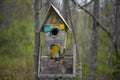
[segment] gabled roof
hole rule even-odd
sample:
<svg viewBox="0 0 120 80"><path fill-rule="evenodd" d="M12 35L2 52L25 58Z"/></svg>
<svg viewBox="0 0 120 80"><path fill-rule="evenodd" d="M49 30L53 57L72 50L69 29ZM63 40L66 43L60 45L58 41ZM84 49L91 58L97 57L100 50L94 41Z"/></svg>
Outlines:
<svg viewBox="0 0 120 80"><path fill-rule="evenodd" d="M43 31L44 24L48 21L51 8L52 9L53 9L59 17L60 19L61 17L61 19L64 23L68 29L69 30L71 31L71 29L63 17L59 11L55 6L51 4L48 10L45 18L42 25L41 26L40 32L41 31Z"/></svg>

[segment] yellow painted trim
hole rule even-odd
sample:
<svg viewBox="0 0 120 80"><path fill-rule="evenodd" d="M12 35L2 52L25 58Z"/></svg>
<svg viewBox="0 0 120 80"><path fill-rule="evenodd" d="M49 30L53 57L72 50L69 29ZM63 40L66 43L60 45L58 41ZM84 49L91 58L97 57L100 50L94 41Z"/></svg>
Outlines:
<svg viewBox="0 0 120 80"><path fill-rule="evenodd" d="M59 29L65 29L65 28L64 24L59 24Z"/></svg>

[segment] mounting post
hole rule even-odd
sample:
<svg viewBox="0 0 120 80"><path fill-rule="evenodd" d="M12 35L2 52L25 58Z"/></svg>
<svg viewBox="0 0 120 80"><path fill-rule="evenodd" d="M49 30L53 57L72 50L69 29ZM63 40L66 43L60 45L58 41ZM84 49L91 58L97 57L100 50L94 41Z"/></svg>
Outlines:
<svg viewBox="0 0 120 80"><path fill-rule="evenodd" d="M34 34L35 36L34 42L35 40L34 45L34 60L35 66L34 64L35 68L35 80L39 80L38 75L38 64L39 54L40 40L40 34L35 32ZM34 0L34 9L35 13L34 16L35 22L35 26L34 30L37 31L39 29L40 23L39 15L39 11L40 3L39 5L40 1L41 0Z"/></svg>

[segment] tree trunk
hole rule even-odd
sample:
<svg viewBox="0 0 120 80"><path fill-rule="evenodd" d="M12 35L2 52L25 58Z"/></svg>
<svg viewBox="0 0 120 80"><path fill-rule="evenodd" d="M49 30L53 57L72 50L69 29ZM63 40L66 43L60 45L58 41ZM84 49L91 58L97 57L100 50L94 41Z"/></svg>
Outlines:
<svg viewBox="0 0 120 80"><path fill-rule="evenodd" d="M92 33L92 37L91 48L90 61L90 67L89 76L89 80L96 80L96 62L97 58L98 44L98 25L96 20L94 19L93 18L93 22ZM96 18L98 19L99 15L99 0L95 0L94 3L93 13Z"/></svg>
<svg viewBox="0 0 120 80"><path fill-rule="evenodd" d="M51 2L52 4L51 0L47 0L46 3L45 8L46 6L46 10L48 10L48 7L49 9Z"/></svg>
<svg viewBox="0 0 120 80"><path fill-rule="evenodd" d="M38 67L39 53L40 39L40 33L36 33L35 31L35 42L34 51L34 55L35 69L35 80L39 80L38 78L38 74L37 76L38 72ZM39 28L40 26L39 13L40 4L39 6L40 3L40 0L35 0L34 3L35 17L35 30L36 32Z"/></svg>
<svg viewBox="0 0 120 80"><path fill-rule="evenodd" d="M86 14L83 14L84 18L83 17L84 26L82 31L82 35L85 35L85 36L82 36L83 40L82 38L81 41L83 44L81 45L82 49L83 52L81 53L84 53L82 57L84 58L81 58L85 60L87 56L86 53L87 51L85 47L85 40L84 39L86 39L86 35L87 34L88 34L86 30L87 30L88 23L87 22L88 19ZM85 5L87 2L87 0L85 0L84 3ZM84 8L87 9L87 7Z"/></svg>
<svg viewBox="0 0 120 80"><path fill-rule="evenodd" d="M120 0L115 0L114 11L114 22L113 33L112 42L114 47L114 51L113 52L115 53L116 59L117 60L113 61L114 73L113 73L115 80L120 80L120 55L118 51L117 40L118 42L118 37L120 33L119 29L120 29L119 27L120 23L119 25L120 21Z"/></svg>
<svg viewBox="0 0 120 80"><path fill-rule="evenodd" d="M69 4L69 0L63 0L63 11L62 9L63 13L63 16L67 22L68 20L68 12Z"/></svg>
<svg viewBox="0 0 120 80"><path fill-rule="evenodd" d="M115 0L114 14L114 21L113 34L112 40L115 47L114 47L116 55L116 57L120 57L119 56L117 48L117 41L119 34L119 27L120 13L120 0Z"/></svg>

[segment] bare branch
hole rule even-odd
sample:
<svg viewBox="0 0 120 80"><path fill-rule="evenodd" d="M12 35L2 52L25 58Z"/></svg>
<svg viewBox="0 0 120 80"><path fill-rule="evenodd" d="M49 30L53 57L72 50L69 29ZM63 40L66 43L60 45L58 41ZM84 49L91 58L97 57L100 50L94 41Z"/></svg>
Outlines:
<svg viewBox="0 0 120 80"><path fill-rule="evenodd" d="M39 9L39 15L41 12L42 8L44 8L46 4L44 4L46 3L42 4L42 0L41 0L41 4L39 5L41 5Z"/></svg>
<svg viewBox="0 0 120 80"><path fill-rule="evenodd" d="M100 12L100 14L103 14L98 16L102 17L104 19L106 19L104 20L108 23L106 24L111 24L109 25L113 26L113 19L112 21L113 15L108 17ZM105 26L105 25L104 24L104 26Z"/></svg>
<svg viewBox="0 0 120 80"><path fill-rule="evenodd" d="M91 0L91 1L81 6L81 7L85 7L92 3L92 2L96 0Z"/></svg>
<svg viewBox="0 0 120 80"><path fill-rule="evenodd" d="M71 0L75 5L79 5L77 6L85 12L89 14L92 18L96 20L98 24L106 33L110 39L111 40L112 40L112 36L111 35L100 22L94 15L87 10L85 9L80 5L75 2L75 0Z"/></svg>

